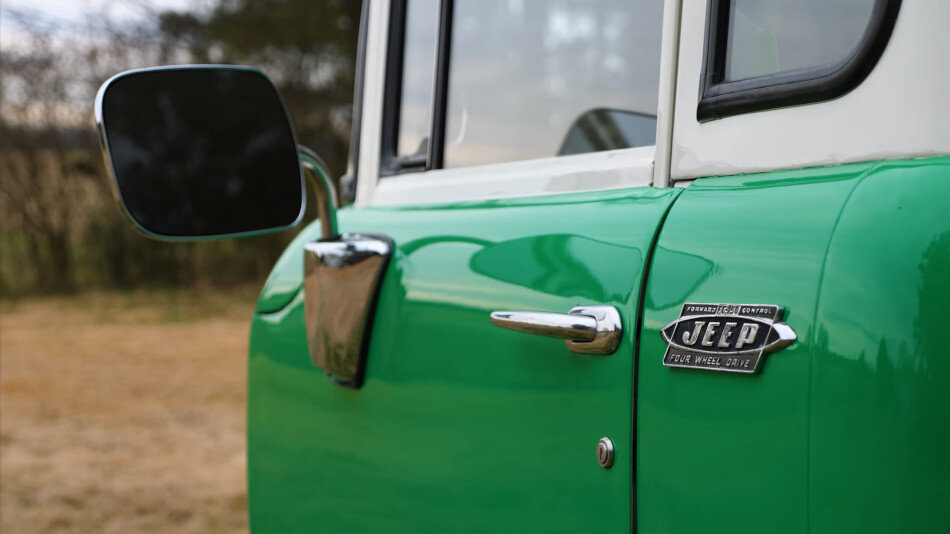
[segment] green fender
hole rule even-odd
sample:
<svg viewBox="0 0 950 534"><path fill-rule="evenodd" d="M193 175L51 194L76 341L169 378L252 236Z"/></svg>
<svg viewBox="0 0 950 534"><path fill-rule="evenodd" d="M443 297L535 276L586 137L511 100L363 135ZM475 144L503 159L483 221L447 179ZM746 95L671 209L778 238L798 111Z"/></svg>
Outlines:
<svg viewBox="0 0 950 534"><path fill-rule="evenodd" d="M639 359L636 486L638 532L950 532L950 456L950 351L943 339L950 298L950 158L894 161L698 180L675 202L661 231L647 288ZM666 347L658 330L677 316L683 301L775 304L787 307L785 322L797 332L798 341L783 351L767 356L761 374L753 376L667 368L660 364Z"/></svg>

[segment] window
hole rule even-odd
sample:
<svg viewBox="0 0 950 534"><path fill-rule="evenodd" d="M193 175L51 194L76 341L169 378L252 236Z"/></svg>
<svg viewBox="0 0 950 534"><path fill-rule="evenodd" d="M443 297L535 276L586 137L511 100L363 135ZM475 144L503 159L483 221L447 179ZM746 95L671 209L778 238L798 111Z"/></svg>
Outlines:
<svg viewBox="0 0 950 534"><path fill-rule="evenodd" d="M704 68L702 96L697 114L698 120L708 120L746 112L819 101L838 97L853 89L866 77L882 53L893 27L900 0L711 0L707 34L707 52Z"/></svg>
<svg viewBox="0 0 950 534"><path fill-rule="evenodd" d="M840 60L856 47L868 23L875 0L781 0L769 2L758 0L732 0L729 12L724 80L729 81L767 75L790 70L812 67Z"/></svg>
<svg viewBox="0 0 950 534"><path fill-rule="evenodd" d="M649 139L636 138L640 144L654 144L658 89L662 2L658 0L456 0L454 8L444 155L445 168L555 156L568 138L572 124L588 124L582 117L595 110L605 108L634 112L626 122L645 124L651 133ZM603 114L602 120L624 114ZM614 149L632 146L622 142Z"/></svg>
<svg viewBox="0 0 950 534"><path fill-rule="evenodd" d="M394 3L387 76L387 118L384 128L382 174L477 165L564 155L655 144L663 0L402 0Z"/></svg>

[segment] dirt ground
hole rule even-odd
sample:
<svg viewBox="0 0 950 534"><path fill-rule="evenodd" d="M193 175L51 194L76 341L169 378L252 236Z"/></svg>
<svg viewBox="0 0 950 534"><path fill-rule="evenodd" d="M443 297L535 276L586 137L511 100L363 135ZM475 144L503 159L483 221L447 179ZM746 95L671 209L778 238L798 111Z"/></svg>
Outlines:
<svg viewBox="0 0 950 534"><path fill-rule="evenodd" d="M255 294L249 289L236 292L161 292L125 294L98 294L0 303L0 530L4 533L246 532L245 438L246 354L248 330Z"/></svg>

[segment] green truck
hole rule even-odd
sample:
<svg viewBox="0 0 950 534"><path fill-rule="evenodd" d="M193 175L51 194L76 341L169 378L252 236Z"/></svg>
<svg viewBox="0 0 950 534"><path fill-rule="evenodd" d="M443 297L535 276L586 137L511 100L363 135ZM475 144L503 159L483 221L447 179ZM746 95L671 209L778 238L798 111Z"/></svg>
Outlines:
<svg viewBox="0 0 950 534"><path fill-rule="evenodd" d="M102 142L123 208L144 232L163 239L206 239L282 230L301 222L309 175L320 215L286 248L260 294L250 334L248 394L248 479L251 528L255 532L949 532L950 524L950 350L943 339L950 309L950 45L950 3L912 0L367 0L363 7L350 164L339 198L318 155L297 144L277 91L262 72L250 67L202 65L129 71L104 83L95 104Z"/></svg>

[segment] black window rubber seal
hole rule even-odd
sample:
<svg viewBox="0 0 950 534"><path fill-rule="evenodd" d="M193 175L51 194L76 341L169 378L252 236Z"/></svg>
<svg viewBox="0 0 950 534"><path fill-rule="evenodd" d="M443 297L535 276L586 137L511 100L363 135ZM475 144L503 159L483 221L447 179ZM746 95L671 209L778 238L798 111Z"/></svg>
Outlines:
<svg viewBox="0 0 950 534"><path fill-rule="evenodd" d="M429 169L441 169L444 165L444 150L447 115L449 74L451 55L452 33L454 14L454 0L441 0L440 6L435 85L433 93L432 124L429 147Z"/></svg>
<svg viewBox="0 0 950 534"><path fill-rule="evenodd" d="M355 201L356 185L359 174L359 164L362 128L363 102L365 79L366 57L366 41L368 37L369 5L369 0L363 0L361 7L354 76L354 85L353 108L351 119L351 126L350 145L348 157L348 172L340 178L341 200L344 204Z"/></svg>
<svg viewBox="0 0 950 534"><path fill-rule="evenodd" d="M842 60L830 64L787 71L765 76L727 82L723 81L725 68L727 33L731 0L709 0L703 67L700 83L700 97L697 109L697 121L704 122L746 113L825 101L840 97L857 87L873 69L882 55L893 31L902 0L876 0L871 17L859 44Z"/></svg>
<svg viewBox="0 0 950 534"><path fill-rule="evenodd" d="M425 162L420 166L417 161L409 165L396 155L400 115L403 63L406 23L406 0L392 0L389 14L388 37L384 83L384 96L380 145L381 147L379 176L390 176L406 172L424 170Z"/></svg>

